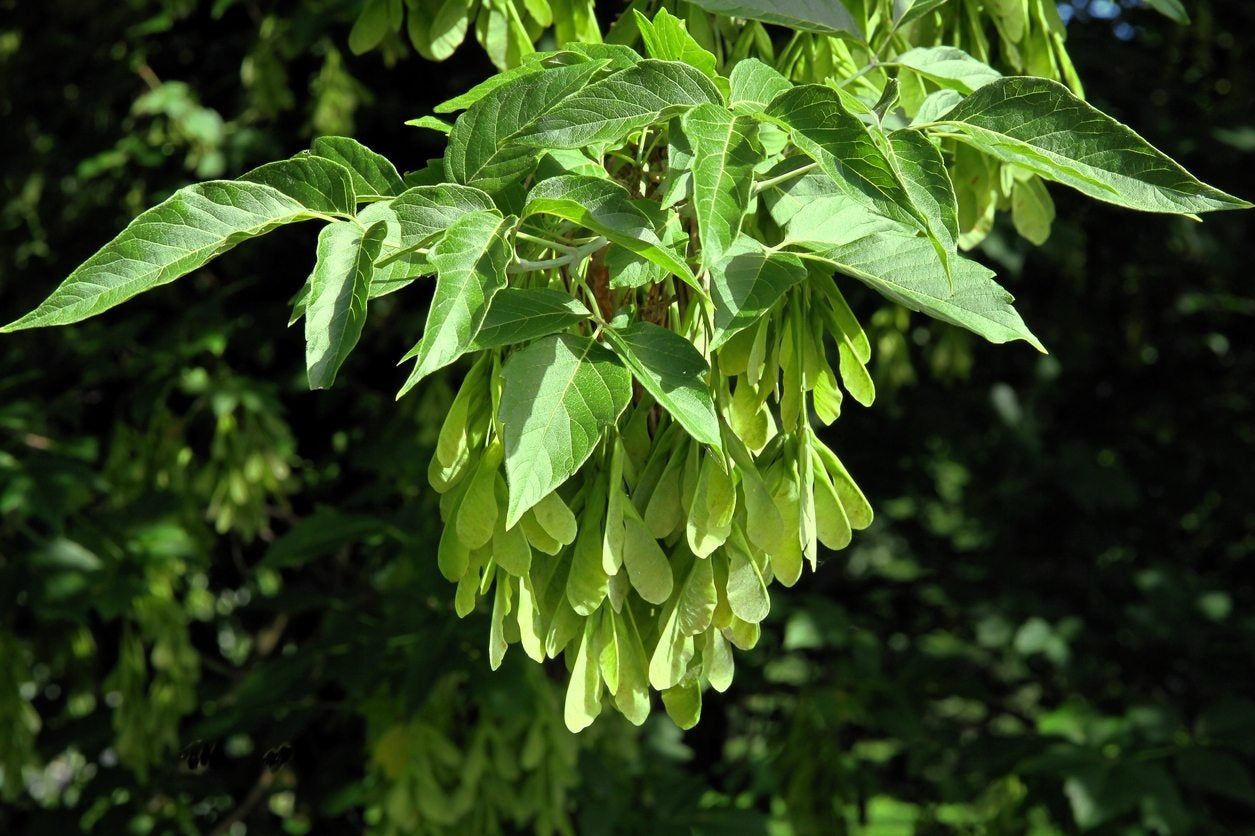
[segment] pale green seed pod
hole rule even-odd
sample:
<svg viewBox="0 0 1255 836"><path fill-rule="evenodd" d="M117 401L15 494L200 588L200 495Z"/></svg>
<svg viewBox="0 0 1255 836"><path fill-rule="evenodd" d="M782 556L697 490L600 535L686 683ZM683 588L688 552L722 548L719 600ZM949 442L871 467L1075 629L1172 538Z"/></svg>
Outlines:
<svg viewBox="0 0 1255 836"><path fill-rule="evenodd" d="M488 651L490 666L493 670L497 670L503 660L508 644L504 629L505 621L511 611L512 603L511 587L506 576L502 574L497 577L490 628Z"/></svg>
<svg viewBox="0 0 1255 836"><path fill-rule="evenodd" d="M508 531L505 527L505 516L503 512L497 516L491 542L493 558L499 567L516 578L528 576L532 560L532 549L521 526L517 525ZM501 509L505 507L506 487L503 479L498 474L496 490Z"/></svg>
<svg viewBox="0 0 1255 836"><path fill-rule="evenodd" d="M622 505L624 530L622 561L632 586L644 601L654 604L663 604L672 593L674 582L669 561L647 526L630 502L624 501Z"/></svg>
<svg viewBox="0 0 1255 836"><path fill-rule="evenodd" d="M575 612L585 617L595 612L607 595L609 580L602 562L602 526L606 509L606 487L603 480L597 479L594 483L580 522L579 531L572 552L571 567L566 586L566 595Z"/></svg>
<svg viewBox="0 0 1255 836"><path fill-rule="evenodd" d="M529 575L525 574L517 580L516 592L517 598L517 627L521 644L526 654L535 662L543 662L545 658L543 621L538 605L537 597Z"/></svg>
<svg viewBox="0 0 1255 836"><path fill-rule="evenodd" d="M775 549L768 552L773 573L785 586L792 586L800 577L803 559L800 535L801 530L800 479L795 462L783 456L770 469L768 479L772 498L783 522L785 534Z"/></svg>
<svg viewBox="0 0 1255 836"><path fill-rule="evenodd" d="M629 721L638 726L644 723L650 711L650 706L647 658L631 607L624 607L621 612L610 612L618 640L620 659L618 687L614 695L615 706Z"/></svg>
<svg viewBox="0 0 1255 836"><path fill-rule="evenodd" d="M812 447L810 451L814 473L814 497L818 539L829 549L839 550L848 546L852 539L851 525L841 502L820 456Z"/></svg>
<svg viewBox="0 0 1255 836"><path fill-rule="evenodd" d="M555 492L551 492L539 501L531 510L537 521L549 536L563 546L568 545L575 541L578 530L576 518L562 498Z"/></svg>
<svg viewBox="0 0 1255 836"><path fill-rule="evenodd" d="M736 491L731 475L725 472L716 458L711 455L704 455L696 492L692 502L686 525L687 542L695 555L701 558L707 557L726 541L731 531L732 519L736 509Z"/></svg>
<svg viewBox="0 0 1255 836"><path fill-rule="evenodd" d="M663 692L662 699L668 715L682 730L692 729L700 720L702 703L702 694L699 676L696 673L674 687Z"/></svg>
<svg viewBox="0 0 1255 836"><path fill-rule="evenodd" d="M578 732L589 726L602 711L602 683L596 651L597 621L589 618L584 625L574 662L565 698L564 717L567 727L573 732Z"/></svg>
<svg viewBox="0 0 1255 836"><path fill-rule="evenodd" d="M680 526L684 517L681 493L682 469L688 453L682 448L676 452L669 465L663 472L650 498L643 515L644 520L652 535L659 540L667 540Z"/></svg>
<svg viewBox="0 0 1255 836"><path fill-rule="evenodd" d="M499 440L493 440L481 458L464 496L458 507L456 518L456 526L459 539L470 549L476 549L489 542L492 537L499 513L496 485L503 456L503 448Z"/></svg>
<svg viewBox="0 0 1255 836"><path fill-rule="evenodd" d="M760 402L753 387L746 377L737 378L734 392L729 405L729 422L733 430L741 439L748 449L757 454L777 432L776 424L771 412L766 403Z"/></svg>
<svg viewBox="0 0 1255 836"><path fill-rule="evenodd" d="M730 686L734 678L735 666L731 645L720 630L713 626L704 633L701 645L702 675L717 692L725 692Z"/></svg>
<svg viewBox="0 0 1255 836"><path fill-rule="evenodd" d="M442 575L451 582L458 582L466 574L469 563L470 551L460 539L457 534L454 526L446 525L442 532L438 547L437 555L438 567Z"/></svg>
<svg viewBox="0 0 1255 836"><path fill-rule="evenodd" d="M835 454L820 439L812 438L812 447L819 455L849 520L851 526L855 531L867 528L873 520L873 510L869 502Z"/></svg>
<svg viewBox="0 0 1255 836"><path fill-rule="evenodd" d="M735 534L723 550L727 560L726 597L730 611L737 618L750 623L760 623L770 611L770 599L761 567L749 550L748 545Z"/></svg>

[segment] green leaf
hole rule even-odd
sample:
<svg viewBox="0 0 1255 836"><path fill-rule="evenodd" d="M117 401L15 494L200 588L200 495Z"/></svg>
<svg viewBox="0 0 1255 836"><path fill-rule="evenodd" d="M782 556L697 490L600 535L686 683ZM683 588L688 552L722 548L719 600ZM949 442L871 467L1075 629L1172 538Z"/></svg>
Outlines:
<svg viewBox="0 0 1255 836"><path fill-rule="evenodd" d="M367 227L377 222L383 222L386 231L376 264L371 276L370 298L374 299L388 294L407 286L417 277L432 270L422 256L414 254L402 259L386 259L387 254L395 252L401 248L402 234L400 222L392 208L392 200L382 200L364 207L357 215L358 223Z"/></svg>
<svg viewBox="0 0 1255 836"><path fill-rule="evenodd" d="M963 100L964 96L953 89L942 89L929 94L922 102L912 122L912 126L921 125L933 122L939 119L947 112Z"/></svg>
<svg viewBox="0 0 1255 836"><path fill-rule="evenodd" d="M432 108L433 112L439 114L455 113L468 108L485 97L493 91L523 76L544 71L548 67L577 62L584 60L583 56L578 56L572 52L551 52L547 53L536 53L526 56L519 65L492 75L465 92L441 103Z"/></svg>
<svg viewBox="0 0 1255 836"><path fill-rule="evenodd" d="M1013 224L1020 235L1038 247L1044 244L1049 237L1055 214L1055 206L1047 188L1039 177L1033 175L1026 179L1016 179L1012 187L1011 204Z"/></svg>
<svg viewBox="0 0 1255 836"><path fill-rule="evenodd" d="M822 174L810 173L776 185L764 191L762 196L772 218L786 233L782 246L792 243L821 242L825 244L844 244L881 231L912 233L913 229L870 211L863 204L848 197L834 181Z"/></svg>
<svg viewBox="0 0 1255 836"><path fill-rule="evenodd" d="M684 22L668 12L665 8L661 8L651 20L636 9L634 15L648 56L653 59L677 61L692 66L713 80L717 80L716 57L697 42L688 32Z"/></svg>
<svg viewBox="0 0 1255 836"><path fill-rule="evenodd" d="M806 271L800 260L792 254L771 252L750 236L741 236L726 252L723 260L711 270L711 292L714 305L714 324L710 349L718 349L737 333L750 326L772 307L788 289L806 278Z"/></svg>
<svg viewBox="0 0 1255 836"><path fill-rule="evenodd" d="M929 226L914 208L904 186L899 180L893 166L862 121L847 111L836 91L820 85L804 85L787 91L779 96L768 107L767 116L790 130L794 143L819 164L820 168L853 199L884 216L927 231Z"/></svg>
<svg viewBox="0 0 1255 836"><path fill-rule="evenodd" d="M900 28L942 7L952 0L893 0L893 18L896 27ZM1018 4L1021 0L1015 0Z"/></svg>
<svg viewBox="0 0 1255 836"><path fill-rule="evenodd" d="M1043 351L1042 347L1010 305L1013 298L992 279L992 273L974 262L954 255L949 278L925 240L915 236L912 231L874 214L839 191L833 182L808 174L765 192L772 219L786 231L784 245L800 246L819 253L829 263L907 307L967 328L997 343L1021 338Z"/></svg>
<svg viewBox="0 0 1255 836"><path fill-rule="evenodd" d="M587 338L557 334L538 341L512 355L504 367L499 413L505 448L505 462L509 493L507 526L511 528L526 511L572 476L591 454L604 430L615 423L631 399L631 375L610 352Z"/></svg>
<svg viewBox="0 0 1255 836"><path fill-rule="evenodd" d="M365 323L367 302L370 294L373 265L385 236L386 228L383 222L377 222L364 230L354 222L335 222L324 227L319 234L316 264L310 280L310 294L306 308L306 362L310 389L328 388L332 385L340 367L358 341Z"/></svg>
<svg viewBox="0 0 1255 836"><path fill-rule="evenodd" d="M794 29L825 34L843 34L850 33L862 39L862 28L841 0L694 0L694 5L716 14L761 21Z"/></svg>
<svg viewBox="0 0 1255 836"><path fill-rule="evenodd" d="M459 117L450 134L445 160L446 176L455 182L475 185L492 193L520 181L533 169L540 153L533 147L509 142L512 137L532 131L537 121L559 103L587 85L590 78L604 66L604 62L585 62L525 75L490 92Z"/></svg>
<svg viewBox="0 0 1255 836"><path fill-rule="evenodd" d="M373 50L393 29L389 7L391 0L367 0L356 20L349 34L348 41L350 49L356 56Z"/></svg>
<svg viewBox="0 0 1255 836"><path fill-rule="evenodd" d="M894 58L891 63L908 69L935 82L941 86L967 94L1002 78L1001 73L958 48L946 46L920 47L909 50Z"/></svg>
<svg viewBox="0 0 1255 836"><path fill-rule="evenodd" d="M637 51L626 45L610 43L598 43L596 37L581 37L579 42L564 43L563 49L580 55L590 60L605 61L609 62L609 69L616 71L633 66L641 62L642 58ZM598 32L596 19L590 16L588 34L593 35ZM587 6L591 14L591 2Z"/></svg>
<svg viewBox="0 0 1255 836"><path fill-rule="evenodd" d="M600 713L602 706L601 702L602 684L598 660L597 635L598 619L588 618L585 622L568 685L564 706L564 718L567 728L572 732L578 732L588 727Z"/></svg>
<svg viewBox="0 0 1255 836"><path fill-rule="evenodd" d="M682 120L683 131L690 140L694 154L692 167L693 185L693 206L699 226L702 266L707 269L720 260L739 234L742 222L750 203L754 169L763 161L763 150L757 139L757 121L748 116L735 116L724 107L707 104L690 110Z"/></svg>
<svg viewBox="0 0 1255 836"><path fill-rule="evenodd" d="M566 292L542 288L504 288L495 295L472 346L472 350L494 348L529 341L563 331L590 316L588 309Z"/></svg>
<svg viewBox="0 0 1255 836"><path fill-rule="evenodd" d="M344 166L350 173L355 191L358 199L378 198L396 196L406 189L401 177L390 161L351 138L330 136L316 138L312 145L312 154L317 157L327 159Z"/></svg>
<svg viewBox="0 0 1255 836"><path fill-rule="evenodd" d="M0 332L72 323L99 314L140 293L168 283L195 270L242 241L262 235L282 225L321 216L320 212L269 186L249 182L213 181L183 188L162 203L138 216L114 239L76 269L38 308L3 328Z"/></svg>
<svg viewBox="0 0 1255 836"><path fill-rule="evenodd" d="M951 269L951 254L956 253L958 236L957 201L952 183L940 152L924 134L916 130L904 129L889 134L886 148L899 180L905 187L909 198L924 219L934 241L939 243L938 253L947 269Z"/></svg>
<svg viewBox="0 0 1255 836"><path fill-rule="evenodd" d="M451 123L432 115L428 115L416 118L407 120L403 124L412 127L429 130L448 136L451 132L453 127ZM443 165L440 170L443 172Z"/></svg>
<svg viewBox="0 0 1255 836"><path fill-rule="evenodd" d="M405 191L389 204L399 226L399 241L398 248L380 260L380 267L394 260L406 258L416 249L424 246L441 234L463 215L477 211L495 211L495 205L488 194L477 188L453 184L415 186Z"/></svg>
<svg viewBox="0 0 1255 836"><path fill-rule="evenodd" d="M896 232L884 232L865 236L850 243L822 249L819 256L839 271L858 279L891 300L911 309L968 329L995 343L1024 340L1044 352L1042 345L1028 329L1012 306L1013 297L993 281L993 273L975 262L959 257L953 258L950 282L926 240Z"/></svg>
<svg viewBox="0 0 1255 836"><path fill-rule="evenodd" d="M539 182L529 193L523 217L539 213L550 214L581 225L678 276L700 293L704 293L685 260L660 240L649 216L632 203L626 189L611 181L583 175L564 175Z"/></svg>
<svg viewBox="0 0 1255 836"><path fill-rule="evenodd" d="M295 200L310 211L334 215L352 215L356 208L356 198L350 172L339 163L305 154L292 158L263 165L238 178L239 181L267 185Z"/></svg>
<svg viewBox="0 0 1255 836"><path fill-rule="evenodd" d="M424 58L433 61L443 61L452 55L464 40L469 28L469 15L472 0L429 0L425 9L411 8L408 15L407 28L411 42ZM439 7L432 11L437 2Z"/></svg>
<svg viewBox="0 0 1255 836"><path fill-rule="evenodd" d="M900 85L897 79L890 79L885 85L878 100L872 105L871 109L875 116L878 123L883 123L887 115L897 103L900 95Z"/></svg>
<svg viewBox="0 0 1255 836"><path fill-rule="evenodd" d="M730 106L736 111L746 113L759 113L765 110L774 98L794 85L775 69L755 58L748 58L736 63L730 74Z"/></svg>
<svg viewBox="0 0 1255 836"><path fill-rule="evenodd" d="M682 679L694 651L694 644L691 638L709 627L717 602L711 560L689 557L688 572L660 617L661 633L649 664L649 682L659 691L675 686Z"/></svg>
<svg viewBox="0 0 1255 836"><path fill-rule="evenodd" d="M1145 0L1146 4L1161 14L1167 17L1176 23L1187 26L1190 22L1190 18L1183 4L1178 0Z"/></svg>
<svg viewBox="0 0 1255 836"><path fill-rule="evenodd" d="M712 81L697 69L678 62L648 59L593 83L566 99L537 121L532 128L519 134L515 141L529 146L550 149L566 149L618 142L634 132L703 103L722 104L722 97Z"/></svg>
<svg viewBox="0 0 1255 836"><path fill-rule="evenodd" d="M1250 203L1203 184L1129 128L1073 96L1064 85L1042 78L1013 77L983 86L935 123L949 134L1001 160L1015 164L1042 177L1068 185L1096 199L1143 211L1189 214L1250 207Z"/></svg>
<svg viewBox="0 0 1255 836"><path fill-rule="evenodd" d="M687 338L650 322L636 322L622 329L609 328L604 332L612 346L643 386L683 427L694 439L722 450L718 421L711 395L711 388L705 377L710 372L707 362Z"/></svg>
<svg viewBox="0 0 1255 836"><path fill-rule="evenodd" d="M513 248L508 236L516 221L513 217L503 219L497 211L481 211L466 214L456 220L430 252L428 259L437 272L436 286L422 339L405 358L417 357L416 366L397 397L403 395L428 374L451 363L470 350L495 293L506 285L506 269L513 255Z"/></svg>

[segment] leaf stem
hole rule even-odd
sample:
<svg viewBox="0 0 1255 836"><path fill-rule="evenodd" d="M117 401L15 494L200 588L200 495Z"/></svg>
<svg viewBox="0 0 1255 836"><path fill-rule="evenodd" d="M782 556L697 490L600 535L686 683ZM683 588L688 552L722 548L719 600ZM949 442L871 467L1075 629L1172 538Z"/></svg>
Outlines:
<svg viewBox="0 0 1255 836"><path fill-rule="evenodd" d="M769 179L761 181L755 183L752 192L756 195L768 189L781 183L801 176L815 169L818 165L815 161Z"/></svg>
<svg viewBox="0 0 1255 836"><path fill-rule="evenodd" d="M836 86L838 89L843 88L874 70L882 66L874 56L867 65L852 75L838 82Z"/></svg>
<svg viewBox="0 0 1255 836"><path fill-rule="evenodd" d="M577 248L539 236L533 235L522 230L516 231L516 237L540 245L544 248L568 254L574 253Z"/></svg>
<svg viewBox="0 0 1255 836"><path fill-rule="evenodd" d="M599 235L591 241L579 247L572 249L566 254L556 258L532 261L520 259L506 269L508 273L515 274L551 269L578 263L610 242L605 238Z"/></svg>

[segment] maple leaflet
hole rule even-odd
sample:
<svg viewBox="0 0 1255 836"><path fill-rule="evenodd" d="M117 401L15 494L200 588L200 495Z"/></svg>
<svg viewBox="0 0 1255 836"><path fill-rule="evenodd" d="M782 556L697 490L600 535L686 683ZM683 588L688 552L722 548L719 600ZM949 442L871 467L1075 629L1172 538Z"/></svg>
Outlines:
<svg viewBox="0 0 1255 836"><path fill-rule="evenodd" d="M401 395L461 360L470 364L442 426L428 472L445 525L435 557L463 616L482 603L492 611L488 658L496 668L512 643L538 662L564 655L570 671L564 719L580 731L610 705L639 725L649 715L654 690L675 722L686 729L699 721L703 688L727 689L733 678L733 649L755 646L774 582L792 586L825 548L840 550L872 522L872 508L841 460L814 430L838 419L846 393L865 406L874 399L870 342L844 297L856 281L894 302L1000 343L1019 340L1043 350L989 270L961 254L986 232L999 205L1011 207L1022 235L1040 241L1053 212L1044 180L1126 208L1191 215L1250 205L1200 182L1133 132L1048 78L1006 76L956 46L893 46L904 27L936 23L937 2L899 3L871 62L836 79L787 53L776 64L743 55L722 75L719 61L669 12L635 19L645 52L619 44L575 43L534 55L439 108L455 120L416 120L449 134L444 158L403 176L392 163L348 137L322 137L306 152L230 180L191 185L142 215L68 277L43 304L2 331L77 322L187 274L239 243L290 223L322 220L314 269L295 304L294 319L304 319L310 388L330 386L364 330L370 300L435 276L427 325L406 358L415 362ZM772 3L709 1L710 10L793 25L840 57L848 12L793 19Z"/></svg>

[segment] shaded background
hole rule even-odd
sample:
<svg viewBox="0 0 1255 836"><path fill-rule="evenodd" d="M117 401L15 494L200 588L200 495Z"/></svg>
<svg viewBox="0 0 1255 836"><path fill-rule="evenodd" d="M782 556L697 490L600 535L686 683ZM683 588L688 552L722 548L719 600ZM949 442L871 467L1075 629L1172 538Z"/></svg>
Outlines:
<svg viewBox="0 0 1255 836"><path fill-rule="evenodd" d="M1036 251L1001 226L982 248L1051 354L988 344L860 297L853 301L873 334L879 400L871 410L847 410L830 435L879 513L876 525L791 590L777 590L759 648L739 657L731 691L707 696L700 726L682 734L660 712L639 732L614 715L577 738L563 728L554 679L516 653L489 673L484 614L458 621L432 555L438 517L425 478L428 449L452 392L444 380L394 405L398 358L420 332L423 305L389 296L372 305L372 326L333 391L305 392L301 336L285 330L287 303L309 270L314 231L295 227L233 252L191 278L75 328L5 336L0 353L0 833L546 832L613 833L1255 833L1255 613L1249 560L1255 548L1255 408L1249 216L1230 213L1199 223L1116 211L1051 187L1060 212L1050 242ZM441 66L405 54L399 41L354 57L345 39L361 4L348 0L284 3L178 0L0 0L0 313L12 319L141 210L191 180L230 175L305 147L313 134L350 133L411 169L440 150L403 123L492 71L471 43ZM1128 123L1203 179L1247 199L1254 195L1255 6L1202 0L1182 28L1131 1L1072 3L1068 46L1094 104Z"/></svg>

